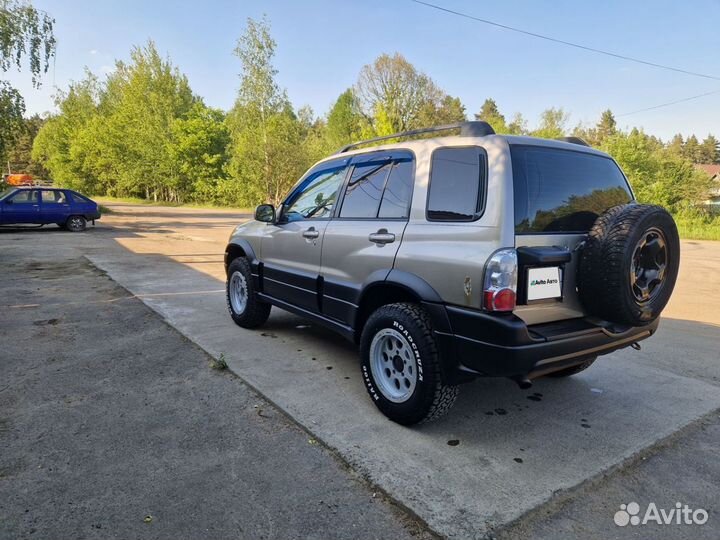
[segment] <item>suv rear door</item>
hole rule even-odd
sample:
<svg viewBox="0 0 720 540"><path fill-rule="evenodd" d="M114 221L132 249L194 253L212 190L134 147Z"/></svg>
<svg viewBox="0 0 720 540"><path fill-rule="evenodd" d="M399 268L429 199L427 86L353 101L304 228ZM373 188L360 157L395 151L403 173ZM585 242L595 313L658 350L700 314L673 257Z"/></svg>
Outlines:
<svg viewBox="0 0 720 540"><path fill-rule="evenodd" d="M322 311L326 315L347 324L352 324L363 284L369 281L385 279L392 268L408 220L414 180L414 158L411 152L404 150L376 152L354 156L351 163L352 170L344 187L343 194L333 218L327 226L323 243L321 274L323 281Z"/></svg>
<svg viewBox="0 0 720 540"><path fill-rule="evenodd" d="M518 306L514 313L530 324L582 317L584 313L576 294L575 275L579 252L573 250L585 237L599 215L614 206L630 202L633 198L626 179L618 166L611 158L595 152L548 146L511 144L515 217L515 247L561 247L573 252L569 263L560 265L561 297L543 298L556 293L541 290L548 275L542 269L531 274L533 265L520 266L518 277Z"/></svg>
<svg viewBox="0 0 720 540"><path fill-rule="evenodd" d="M262 291L273 297L316 313L319 306L317 289L323 234L334 209L337 197L346 175L349 159L329 162L324 162L309 171L285 200L277 224L268 224L267 231L261 239L261 259L263 263Z"/></svg>

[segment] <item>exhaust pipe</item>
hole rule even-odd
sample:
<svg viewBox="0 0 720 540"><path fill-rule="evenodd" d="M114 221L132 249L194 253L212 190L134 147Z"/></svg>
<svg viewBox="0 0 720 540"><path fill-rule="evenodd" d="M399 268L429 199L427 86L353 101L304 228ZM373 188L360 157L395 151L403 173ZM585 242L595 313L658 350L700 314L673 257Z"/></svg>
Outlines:
<svg viewBox="0 0 720 540"><path fill-rule="evenodd" d="M525 390L531 388L533 384L531 380L529 378L525 377L521 377L513 379L518 385L521 390Z"/></svg>
<svg viewBox="0 0 720 540"><path fill-rule="evenodd" d="M637 342L633 342L630 347L637 351L640 351L641 349L641 345Z"/></svg>

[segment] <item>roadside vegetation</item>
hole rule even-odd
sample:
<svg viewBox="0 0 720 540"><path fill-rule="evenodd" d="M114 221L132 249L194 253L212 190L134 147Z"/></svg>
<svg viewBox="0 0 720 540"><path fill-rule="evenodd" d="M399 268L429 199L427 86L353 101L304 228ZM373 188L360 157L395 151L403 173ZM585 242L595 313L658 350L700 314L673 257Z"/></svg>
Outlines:
<svg viewBox="0 0 720 540"><path fill-rule="evenodd" d="M611 110L605 110L595 125L571 125L569 115L561 108L548 108L532 128L520 112L506 118L493 99L487 99L479 112L470 115L458 98L447 94L431 77L419 70L398 53L384 54L360 70L355 84L343 92L327 112L319 116L307 106L296 108L277 82L273 61L276 47L267 20L250 20L233 53L240 63L240 86L234 106L228 112L210 107L192 91L187 78L168 58L161 55L152 40L132 50L127 61L117 61L114 70L103 79L91 73L56 94L57 113L47 118L11 115L14 123L0 151L4 162L92 196L111 197L122 201L250 208L261 202L276 203L313 162L356 140L422 127L466 120L470 118L486 120L499 133L545 137L578 136L615 157L626 172L640 202L662 204L674 214L684 237L719 239L720 219L707 213L704 205L713 189L709 176L695 167L695 163L720 163L718 140L711 135L701 141L694 136L663 141L638 129L620 130ZM38 59L31 62L39 75L54 51L51 19L44 49L34 50ZM11 65L3 49L3 71Z"/></svg>

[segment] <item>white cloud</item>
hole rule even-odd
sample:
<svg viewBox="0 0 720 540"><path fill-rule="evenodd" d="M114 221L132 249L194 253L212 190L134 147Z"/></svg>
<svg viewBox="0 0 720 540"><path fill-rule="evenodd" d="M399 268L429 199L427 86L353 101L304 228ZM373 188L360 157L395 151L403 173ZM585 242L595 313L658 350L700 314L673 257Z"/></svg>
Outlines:
<svg viewBox="0 0 720 540"><path fill-rule="evenodd" d="M91 49L89 52L90 55L97 55L98 53L99 52L95 49Z"/></svg>

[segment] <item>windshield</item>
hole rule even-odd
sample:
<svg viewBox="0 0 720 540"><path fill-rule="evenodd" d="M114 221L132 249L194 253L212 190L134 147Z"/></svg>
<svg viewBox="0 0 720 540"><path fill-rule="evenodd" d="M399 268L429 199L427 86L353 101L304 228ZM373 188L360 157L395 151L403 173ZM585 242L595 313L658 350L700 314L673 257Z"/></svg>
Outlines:
<svg viewBox="0 0 720 540"><path fill-rule="evenodd" d="M15 188L6 188L0 192L0 200L5 198L8 195L15 191Z"/></svg>

